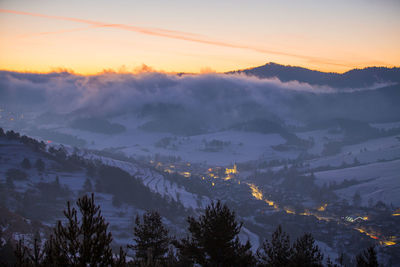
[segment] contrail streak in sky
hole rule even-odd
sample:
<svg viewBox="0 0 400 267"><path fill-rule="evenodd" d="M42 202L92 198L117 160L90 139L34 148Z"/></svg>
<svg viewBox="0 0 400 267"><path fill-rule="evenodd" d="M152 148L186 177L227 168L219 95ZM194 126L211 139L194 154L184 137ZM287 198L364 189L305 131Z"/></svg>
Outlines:
<svg viewBox="0 0 400 267"><path fill-rule="evenodd" d="M205 36L185 32L163 29L150 28L140 27L123 24L115 24L96 21L76 18L60 16L47 15L43 14L19 11L4 9L0 9L0 13L4 13L29 16L51 19L67 21L78 23L91 25L94 28L115 28L135 32L143 34L168 38L193 42L198 43L223 47L252 50L261 53L293 57L307 60L311 62L318 62L330 65L334 65L350 67L349 65L338 63L333 60L307 56L266 49L247 45L236 44L222 41L211 40ZM75 29L70 30L60 31L55 32L39 33L39 35L46 34L68 32L75 31Z"/></svg>

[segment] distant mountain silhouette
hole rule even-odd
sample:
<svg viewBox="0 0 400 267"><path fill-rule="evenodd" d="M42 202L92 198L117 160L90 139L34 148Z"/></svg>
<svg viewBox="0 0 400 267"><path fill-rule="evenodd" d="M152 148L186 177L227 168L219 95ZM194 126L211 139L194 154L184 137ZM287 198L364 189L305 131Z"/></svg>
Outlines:
<svg viewBox="0 0 400 267"><path fill-rule="evenodd" d="M271 62L258 67L229 72L227 73L242 73L262 78L269 78L276 77L280 80L285 82L290 81L297 81L317 85L326 85L337 88L361 88L371 86L377 83L400 83L400 68L372 67L361 69L354 69L344 73L343 74L335 73L322 72L300 67L282 65Z"/></svg>

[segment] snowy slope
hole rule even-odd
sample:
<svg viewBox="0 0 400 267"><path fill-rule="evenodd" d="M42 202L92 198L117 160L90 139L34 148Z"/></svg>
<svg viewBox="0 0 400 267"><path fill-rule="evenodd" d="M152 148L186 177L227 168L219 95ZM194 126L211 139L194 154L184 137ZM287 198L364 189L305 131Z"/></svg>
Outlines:
<svg viewBox="0 0 400 267"><path fill-rule="evenodd" d="M325 171L315 173L317 184L321 185L325 183L328 184L334 181L339 184L341 182L345 179L350 180L354 179L361 182L361 183L336 191L339 196L351 200L355 192L359 192L362 197L363 204L367 206L369 198L375 202L382 201L388 204L392 203L396 206L400 206L400 160L393 160L395 161L376 163L354 167L335 170Z"/></svg>
<svg viewBox="0 0 400 267"><path fill-rule="evenodd" d="M362 163L372 163L381 160L391 160L400 158L400 141L397 135L395 136L385 137L368 140L368 141L353 145L349 145L342 147L341 152L335 155L331 156L322 157L315 159L309 161L311 167L314 168L322 166L340 166L344 162L348 164L353 163L355 158Z"/></svg>
<svg viewBox="0 0 400 267"><path fill-rule="evenodd" d="M24 171L28 174L28 179L21 181L14 181L17 191L22 193L32 189L38 183L53 183L57 176L60 185L69 188L73 194L70 199L76 199L81 193L86 177L86 172L82 170L70 172L61 171L57 171L51 166L55 166L55 162L45 157L43 153L35 152L25 145L16 141L11 141L5 138L0 138L0 182L5 182L5 173L8 169L13 168L21 169L21 163L24 158L28 158L32 162L40 158L45 161L46 169L43 173L33 167ZM146 186L152 191L180 202L184 207L198 211L210 203L210 199L187 191L173 182L167 179L160 173L149 168L133 163L114 159L82 151L77 152L88 159L95 160L99 160L104 164L121 168L137 178L141 179ZM114 240L119 244L125 244L131 242L132 235L131 234L134 217L138 214L143 214L144 211L133 206L129 205L123 203L117 207L113 205L113 195L109 194L96 192L95 197L96 204L100 205L102 213L106 220L110 225L110 229L113 233ZM243 242L250 240L256 250L259 245L259 237L250 231L249 229L243 228L241 235ZM51 227L55 224L57 220L65 220L60 211L56 216L42 222L46 225ZM165 219L165 223L176 233L184 229L175 229L177 226ZM70 147L65 147L68 152L72 153L73 149Z"/></svg>
<svg viewBox="0 0 400 267"><path fill-rule="evenodd" d="M117 167L142 180L145 185L152 191L160 194L163 196L168 196L176 201L180 202L186 208L198 209L202 209L210 203L210 199L204 196L199 196L196 194L191 193L169 180L159 173L155 171L148 168L139 166L136 164L129 162L117 160L105 157L98 156L93 154L86 155L87 158L101 160L104 164Z"/></svg>

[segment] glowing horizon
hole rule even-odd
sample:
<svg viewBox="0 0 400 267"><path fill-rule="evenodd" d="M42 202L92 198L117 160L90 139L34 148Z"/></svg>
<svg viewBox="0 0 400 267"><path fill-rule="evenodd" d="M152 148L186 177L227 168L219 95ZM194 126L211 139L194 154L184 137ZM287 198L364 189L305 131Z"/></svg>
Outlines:
<svg viewBox="0 0 400 267"><path fill-rule="evenodd" d="M70 3L56 4L49 0L38 0L36 5L25 0L17 1L6 0L0 3L0 70L45 73L61 70L67 70L76 74L91 75L110 70L117 72L140 72L141 66L146 65L157 71L172 73L187 72L185 73L223 72L260 66L268 62L276 62L283 65L298 66L321 71L342 73L352 69L374 66L394 67L399 66L400 20L395 16L400 9L400 4L392 0L382 4L375 0L364 2L358 0L346 5L344 0L322 4L315 1L306 0L301 3L289 1L291 5L269 0L267 4L252 0L245 6L236 1L228 7L210 2L196 3L194 8L182 1L171 1L178 4L175 8L159 2L156 7L119 0L115 2L127 6L126 10L115 4L111 8L104 1L79 3L74 1ZM328 13L331 9L343 12L341 21ZM192 19L194 10L204 16L203 21ZM270 16L256 16L260 11L265 7ZM243 21L237 22L236 15L240 15ZM273 13L285 16L286 21ZM177 14L182 16L181 20L174 18ZM297 6L304 14L293 8ZM137 13L132 17L129 11ZM316 10L308 11L309 6ZM104 9L101 13L96 9Z"/></svg>

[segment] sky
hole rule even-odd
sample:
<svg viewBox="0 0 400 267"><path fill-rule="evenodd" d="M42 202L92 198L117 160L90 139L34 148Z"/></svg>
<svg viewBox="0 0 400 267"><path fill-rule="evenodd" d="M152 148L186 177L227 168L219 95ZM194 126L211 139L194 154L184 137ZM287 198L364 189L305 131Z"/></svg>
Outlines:
<svg viewBox="0 0 400 267"><path fill-rule="evenodd" d="M151 0L144 1L128 0L68 0L0 0L0 69L27 72L46 72L66 70L81 74L94 74L106 71L133 72L149 69L168 72L222 72L258 66L269 62L306 67L323 71L343 72L351 69L372 66L400 66L400 0L246 0L215 1Z"/></svg>

